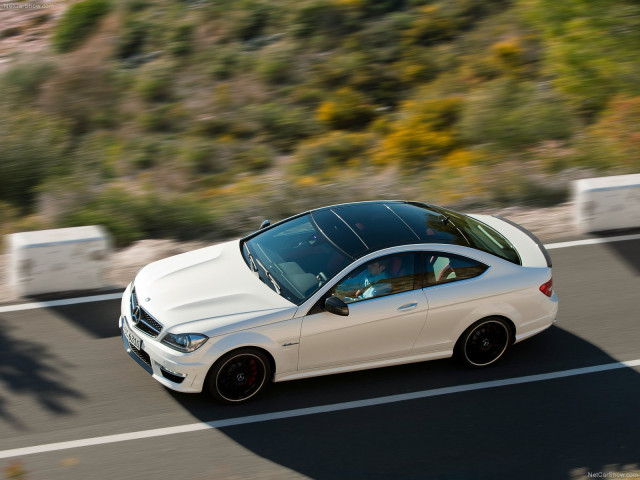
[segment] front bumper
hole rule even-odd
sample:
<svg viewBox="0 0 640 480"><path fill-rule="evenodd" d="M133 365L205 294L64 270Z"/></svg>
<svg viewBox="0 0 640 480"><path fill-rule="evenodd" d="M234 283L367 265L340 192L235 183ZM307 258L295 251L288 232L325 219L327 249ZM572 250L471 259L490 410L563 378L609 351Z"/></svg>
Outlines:
<svg viewBox="0 0 640 480"><path fill-rule="evenodd" d="M208 358L212 352L205 352L206 346L201 347L202 352L198 351L188 354L175 351L160 343L159 338L151 338L143 332L133 327L130 317L129 307L130 287L124 293L121 305L121 314L119 320L119 326L125 350L135 361L157 381L168 388L181 392L190 393L197 393L202 391L204 382L209 369L214 362ZM140 350L131 344L124 333L123 324L142 341Z"/></svg>

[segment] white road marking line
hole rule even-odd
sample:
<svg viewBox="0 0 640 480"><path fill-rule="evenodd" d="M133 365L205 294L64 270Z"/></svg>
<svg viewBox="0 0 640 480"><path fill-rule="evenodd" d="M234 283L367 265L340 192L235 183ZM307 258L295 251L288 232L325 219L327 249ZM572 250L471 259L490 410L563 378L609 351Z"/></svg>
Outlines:
<svg viewBox="0 0 640 480"><path fill-rule="evenodd" d="M0 306L0 313L35 309L77 304L118 299L122 298L123 292L119 293L105 294L99 295L49 301L37 302L21 304L16 304L4 306Z"/></svg>
<svg viewBox="0 0 640 480"><path fill-rule="evenodd" d="M107 444L212 429L218 429L228 427L289 418L374 406L464 392L543 381L617 369L640 366L640 359L629 361L606 364L555 372L456 386L354 401L306 408L205 422L119 434L68 441L0 451L0 459L36 454L82 447Z"/></svg>
<svg viewBox="0 0 640 480"><path fill-rule="evenodd" d="M588 239L573 241L554 243L545 245L546 250L553 249L566 248L578 246L599 244L623 241L636 240L640 239L640 234L635 234L631 235L627 235L614 237L602 238Z"/></svg>
<svg viewBox="0 0 640 480"><path fill-rule="evenodd" d="M112 294L108 294L51 301L29 303L0 306L0 313L4 313L18 311L42 308L46 308L84 303L118 299L122 297L122 293L116 293ZM573 241L554 243L544 245L547 250L573 247L578 246L598 244L622 241L635 240L640 239L640 234L628 235L615 237L592 239L588 239Z"/></svg>

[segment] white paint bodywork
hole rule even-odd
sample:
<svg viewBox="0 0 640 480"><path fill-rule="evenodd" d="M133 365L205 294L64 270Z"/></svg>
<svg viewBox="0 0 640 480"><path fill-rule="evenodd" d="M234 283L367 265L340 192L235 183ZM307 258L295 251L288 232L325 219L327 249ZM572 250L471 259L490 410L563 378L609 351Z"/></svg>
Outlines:
<svg viewBox="0 0 640 480"><path fill-rule="evenodd" d="M515 326L515 342L546 329L555 321L558 306L556 294L549 298L538 290L551 276L551 271L535 242L520 230L494 217L475 216L507 237L517 248L523 260L524 267L475 249L456 245L432 244L405 245L374 252L357 260L329 281L299 307L280 296L260 280L246 265L237 240L187 253L153 263L141 270L134 281L139 303L165 327L158 339L151 339L135 329L151 359L154 378L169 388L185 392L201 392L208 371L219 357L242 346L264 349L274 359L274 382L414 362L452 356L457 340L470 325L482 318L498 315L508 319ZM351 304L349 317L338 316L324 311L308 316L309 311L347 272L378 256L407 251L435 251L459 254L490 266L480 277L437 285ZM210 337L203 347L191 353L180 353L159 342L167 331L174 333L200 333ZM121 322L130 322L130 285L123 295ZM162 376L160 366L187 377L182 384L173 383Z"/></svg>
<svg viewBox="0 0 640 480"><path fill-rule="evenodd" d="M470 214L469 216L478 220L493 228L506 237L512 244L518 252L524 267L538 267L542 268L547 267L546 259L539 247L526 233L512 225L509 224L496 217L488 215Z"/></svg>

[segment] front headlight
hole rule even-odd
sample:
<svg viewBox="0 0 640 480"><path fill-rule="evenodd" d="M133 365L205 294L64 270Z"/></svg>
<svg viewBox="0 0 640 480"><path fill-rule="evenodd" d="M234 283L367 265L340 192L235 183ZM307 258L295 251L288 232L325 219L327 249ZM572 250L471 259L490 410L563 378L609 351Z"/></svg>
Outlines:
<svg viewBox="0 0 640 480"><path fill-rule="evenodd" d="M192 333L184 334L178 334L166 333L161 342L173 349L186 353L193 352L204 344L209 338L205 335Z"/></svg>

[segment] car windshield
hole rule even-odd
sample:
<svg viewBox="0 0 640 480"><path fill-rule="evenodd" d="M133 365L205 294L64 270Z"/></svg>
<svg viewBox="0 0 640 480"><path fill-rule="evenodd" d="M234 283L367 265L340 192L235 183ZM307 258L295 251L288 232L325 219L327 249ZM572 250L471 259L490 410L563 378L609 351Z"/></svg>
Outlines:
<svg viewBox="0 0 640 480"><path fill-rule="evenodd" d="M351 262L350 258L331 243L315 225L310 215L304 215L268 229L242 242L241 246L244 259L250 269L256 272L260 279L277 293L298 305L302 303L312 295L327 281L332 278Z"/></svg>

